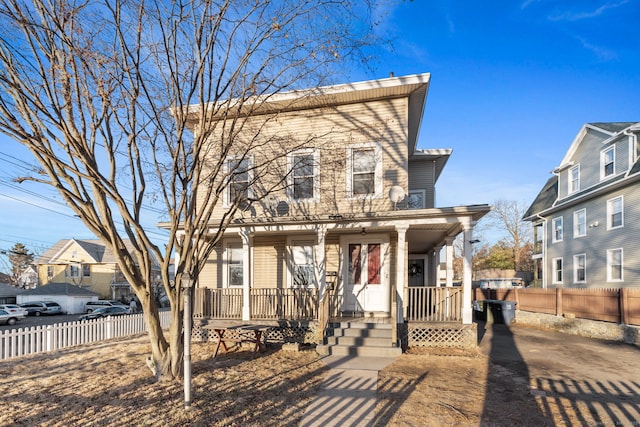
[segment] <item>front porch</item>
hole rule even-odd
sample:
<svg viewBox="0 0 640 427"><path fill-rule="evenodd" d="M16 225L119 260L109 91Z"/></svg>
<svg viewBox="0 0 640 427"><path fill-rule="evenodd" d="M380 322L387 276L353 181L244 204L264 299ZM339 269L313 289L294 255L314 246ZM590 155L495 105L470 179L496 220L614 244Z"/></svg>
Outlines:
<svg viewBox="0 0 640 427"><path fill-rule="evenodd" d="M389 346L394 347L467 347L475 345L475 325L462 324L463 289L459 287L420 287L404 287L402 324L391 320L400 317L395 313L383 315L373 312L355 311L341 312L341 294L333 289L328 289L321 300L318 289L282 288L250 289L247 297L242 288L197 288L194 297L194 315L199 321L194 324L205 323L209 320L233 320L274 325L266 335L267 341L284 343L293 342L312 344L322 344L327 325L343 322L360 323L389 323L392 331ZM204 332L196 330L196 335Z"/></svg>

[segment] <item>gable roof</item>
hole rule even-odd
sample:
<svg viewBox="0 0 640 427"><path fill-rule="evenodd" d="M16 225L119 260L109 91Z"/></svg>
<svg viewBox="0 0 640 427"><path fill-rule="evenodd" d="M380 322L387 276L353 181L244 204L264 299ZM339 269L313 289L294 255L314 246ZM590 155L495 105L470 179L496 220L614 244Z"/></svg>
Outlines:
<svg viewBox="0 0 640 427"><path fill-rule="evenodd" d="M69 239L62 239L46 251L38 258L33 263L37 265L45 264L67 264L75 262L103 264L116 264L117 260L114 254L98 239L85 240ZM88 260L81 258L77 260L61 259L61 255L67 251L72 245L83 251ZM133 245L130 240L123 240L128 250L133 251ZM157 260L154 264L158 265Z"/></svg>
<svg viewBox="0 0 640 427"><path fill-rule="evenodd" d="M539 214L555 206L558 198L558 178L557 173L562 169L571 165L571 159L573 155L589 130L593 130L609 136L605 141L608 141L624 133L631 131L636 132L640 131L640 122L596 122L584 124L567 151L560 165L553 171L554 175L545 184L523 216L523 220L531 221L535 219L536 214ZM640 157L632 166L627 174L606 181L590 187L569 197L563 199L560 205L564 205L582 197L586 193L591 193L617 182L624 186L624 181L638 179L632 176L640 172Z"/></svg>
<svg viewBox="0 0 640 427"><path fill-rule="evenodd" d="M95 296L99 294L88 289L83 288L67 283L49 283L49 284L24 291L21 295L49 295L82 296Z"/></svg>

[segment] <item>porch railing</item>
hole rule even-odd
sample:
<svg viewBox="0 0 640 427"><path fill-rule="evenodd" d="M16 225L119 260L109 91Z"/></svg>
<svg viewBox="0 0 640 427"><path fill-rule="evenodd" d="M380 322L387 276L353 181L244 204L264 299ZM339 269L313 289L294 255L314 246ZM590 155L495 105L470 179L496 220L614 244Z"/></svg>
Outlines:
<svg viewBox="0 0 640 427"><path fill-rule="evenodd" d="M318 313L318 291L315 289L294 289L270 288L266 289L250 289L251 307L251 319L265 319L276 320L280 319L295 320L310 320L317 319Z"/></svg>
<svg viewBox="0 0 640 427"><path fill-rule="evenodd" d="M463 290L461 287L408 287L408 296L407 313L406 317L408 321L423 322L462 322L462 312Z"/></svg>
<svg viewBox="0 0 640 427"><path fill-rule="evenodd" d="M298 289L267 288L263 289L250 289L251 319L276 320L286 319L291 320L306 320L317 319L318 313L318 291L314 289ZM219 319L242 319L243 288L200 288L195 291L194 315Z"/></svg>

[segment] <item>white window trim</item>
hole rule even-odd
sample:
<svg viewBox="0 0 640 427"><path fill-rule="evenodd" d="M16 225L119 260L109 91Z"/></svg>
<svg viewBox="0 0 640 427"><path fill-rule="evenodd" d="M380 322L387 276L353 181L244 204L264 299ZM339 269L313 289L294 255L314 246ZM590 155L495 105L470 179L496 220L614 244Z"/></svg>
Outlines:
<svg viewBox="0 0 640 427"><path fill-rule="evenodd" d="M229 167L229 162L241 159L243 158L240 156L231 156L226 159L223 165L223 174L226 180L225 185L226 187L223 193L223 207L227 208L231 207L229 193L230 189L229 185L231 181L231 177ZM248 197L253 197L253 191L251 183L253 182L253 169L254 163L253 156L246 156L245 158L248 162L248 176L249 186L247 190Z"/></svg>
<svg viewBox="0 0 640 427"><path fill-rule="evenodd" d="M580 173L580 165L578 164L569 169L568 174L568 194L572 194L578 192L580 189L581 184ZM573 171L577 171L577 183L576 188L572 188L573 178Z"/></svg>
<svg viewBox="0 0 640 427"><path fill-rule="evenodd" d="M606 261L606 278L607 282L615 282L619 283L624 281L624 253L623 248L614 248L607 250ZM611 265L612 258L612 254L615 250L620 252L620 264L621 270L620 279L613 279L611 276L611 271L612 263Z"/></svg>
<svg viewBox="0 0 640 427"><path fill-rule="evenodd" d="M564 282L565 270L564 262L562 257L555 257L557 258L552 258L552 279L552 284L563 284ZM556 267L557 263L555 262L560 259L562 266L562 280L560 281L557 280L557 271Z"/></svg>
<svg viewBox="0 0 640 427"><path fill-rule="evenodd" d="M561 242L564 240L564 231L563 216L559 217L553 218L551 223L552 229L552 243ZM561 232L561 236L558 240L556 237L556 221L559 220Z"/></svg>
<svg viewBox="0 0 640 427"><path fill-rule="evenodd" d="M310 149L303 149L292 152L287 155L287 169L289 172L287 179L287 196L289 200L295 203L313 202L316 203L320 201L320 150L312 148ZM313 168L313 198L298 199L294 199L294 190L293 186L294 182L293 169L293 160L296 155L305 155L307 154L313 154L314 163Z"/></svg>
<svg viewBox="0 0 640 427"><path fill-rule="evenodd" d="M587 226L586 213L586 209L581 209L573 212L573 239L578 238L585 237L587 234ZM578 220L578 216L582 211L584 214L584 232L583 234L579 234Z"/></svg>
<svg viewBox="0 0 640 427"><path fill-rule="evenodd" d="M383 166L382 147L380 142L373 142L371 143L354 144L346 147L346 199L353 199L381 198L383 194ZM352 179L353 175L352 152L361 149L375 149L375 162L376 164L374 173L375 189L373 195L353 195L353 184Z"/></svg>
<svg viewBox="0 0 640 427"><path fill-rule="evenodd" d="M231 239L224 241L222 260L222 283L224 288L228 288L237 289L242 288L242 284L238 286L230 286L229 267L230 267L229 258L231 254L231 249L242 249L242 241L238 239Z"/></svg>
<svg viewBox="0 0 640 427"><path fill-rule="evenodd" d="M601 151L600 158L600 180L604 180L612 178L616 175L616 161L615 146L611 146ZM612 162L613 164L613 172L609 175L605 175L605 159L606 155L610 150L613 154Z"/></svg>
<svg viewBox="0 0 640 427"><path fill-rule="evenodd" d="M580 253L582 254L577 254L573 256L573 283L586 283L586 273L587 265L586 254L584 253ZM583 258L584 260L584 273L585 279L583 280L579 280L577 279L578 275L578 258Z"/></svg>
<svg viewBox="0 0 640 427"><path fill-rule="evenodd" d="M313 250L313 254L314 266L316 266L316 236L310 235L306 236L296 236L287 238L287 248L290 248L287 252L287 269L286 267L287 275L287 288L306 289L304 288L296 288L294 285L294 259L293 246L312 246ZM314 271L315 288L319 287L316 268L314 267Z"/></svg>
<svg viewBox="0 0 640 427"><path fill-rule="evenodd" d="M607 230L619 229L624 227L624 196L621 195L607 200L606 205L606 226ZM611 223L612 210L613 202L619 199L621 202L621 224L618 226L612 226Z"/></svg>

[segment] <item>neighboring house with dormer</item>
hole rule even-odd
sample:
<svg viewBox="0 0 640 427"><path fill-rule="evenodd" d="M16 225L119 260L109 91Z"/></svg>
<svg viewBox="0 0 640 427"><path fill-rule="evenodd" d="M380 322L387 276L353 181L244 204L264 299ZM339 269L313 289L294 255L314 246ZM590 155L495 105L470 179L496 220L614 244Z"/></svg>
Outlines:
<svg viewBox="0 0 640 427"><path fill-rule="evenodd" d="M38 274L37 269L34 265L30 265L23 270L20 274L17 279L17 285L24 289L32 289L38 286Z"/></svg>
<svg viewBox="0 0 640 427"><path fill-rule="evenodd" d="M640 122L615 122L611 123L588 123L583 126L553 174L524 215L524 219L532 222L534 229L535 250L534 258L537 265L538 284L543 287L617 288L637 286L640 282L640 245L637 240L640 230L640 146L638 140Z"/></svg>
<svg viewBox="0 0 640 427"><path fill-rule="evenodd" d="M491 209L488 205L436 207L435 186L451 153L451 149L419 149L417 145L430 79L430 74L417 74L278 94L246 102L247 111L224 110L224 117L214 115L212 120L221 122L216 129L232 129L224 121L243 121L235 128L257 147L239 159L231 152L227 158L224 172L227 189L211 223L219 223L233 198L258 199L232 220L197 281L200 287L229 290L229 295L243 295L240 309L231 315L247 320L263 317L278 295L313 289L322 301L329 289L332 294L332 315L390 319L394 326L402 324L410 313L411 285L422 290L439 287L441 283L453 290L453 241L460 232L464 234L465 247L464 302L453 310L457 321L468 324L472 322L471 295L471 250L473 226ZM255 168L279 156L283 161L259 178L254 180ZM287 176L287 186L262 198L261 192L281 176ZM192 108L195 133L200 109ZM268 316L295 316L301 313L279 312ZM211 137L212 146L226 136L218 134ZM440 269L441 257L445 253L444 269Z"/></svg>
<svg viewBox="0 0 640 427"><path fill-rule="evenodd" d="M103 299L124 299L128 301L134 296L133 291L123 275L112 252L98 240L63 239L59 241L33 262L38 272L39 282L43 284L56 283L68 283L83 289L89 289L97 294ZM129 240L125 242L126 246L130 244Z"/></svg>

